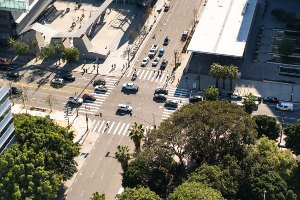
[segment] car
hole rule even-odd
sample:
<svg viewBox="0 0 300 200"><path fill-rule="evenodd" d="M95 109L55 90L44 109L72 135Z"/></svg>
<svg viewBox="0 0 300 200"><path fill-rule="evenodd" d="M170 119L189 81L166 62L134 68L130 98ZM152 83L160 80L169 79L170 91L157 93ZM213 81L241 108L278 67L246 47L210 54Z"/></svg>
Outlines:
<svg viewBox="0 0 300 200"><path fill-rule="evenodd" d="M153 60L152 65L154 67L156 67L158 64L160 59L161 58L157 57Z"/></svg>
<svg viewBox="0 0 300 200"><path fill-rule="evenodd" d="M150 49L149 55L148 53L149 58L153 58L156 54L158 50L158 45L152 45Z"/></svg>
<svg viewBox="0 0 300 200"><path fill-rule="evenodd" d="M240 99L241 100L242 99L242 95L241 95L238 93L232 93L230 96L230 98L235 99Z"/></svg>
<svg viewBox="0 0 300 200"><path fill-rule="evenodd" d="M164 5L164 12L166 12L170 9L170 5L166 3Z"/></svg>
<svg viewBox="0 0 300 200"><path fill-rule="evenodd" d="M64 80L61 78L55 78L51 80L51 84L54 85L63 85L64 84Z"/></svg>
<svg viewBox="0 0 300 200"><path fill-rule="evenodd" d="M163 45L166 46L169 44L170 40L171 39L167 36L164 40Z"/></svg>
<svg viewBox="0 0 300 200"><path fill-rule="evenodd" d="M163 100L165 101L167 99L165 94L159 93L158 94L154 94L154 99Z"/></svg>
<svg viewBox="0 0 300 200"><path fill-rule="evenodd" d="M108 88L106 86L102 85L96 85L94 89L95 92L107 92L108 90Z"/></svg>
<svg viewBox="0 0 300 200"><path fill-rule="evenodd" d="M22 90L17 88L18 87L11 87L10 91L9 91L11 95L18 95L22 93Z"/></svg>
<svg viewBox="0 0 300 200"><path fill-rule="evenodd" d="M182 42L186 41L186 40L188 36L188 31L184 31L181 37L181 41L184 41Z"/></svg>
<svg viewBox="0 0 300 200"><path fill-rule="evenodd" d="M157 52L158 50L158 45L155 44L151 46L150 49L151 50L153 50Z"/></svg>
<svg viewBox="0 0 300 200"><path fill-rule="evenodd" d="M83 100L86 101L95 101L96 99L93 95L89 94L84 94L82 97Z"/></svg>
<svg viewBox="0 0 300 200"><path fill-rule="evenodd" d="M177 108L180 102L176 100L166 100L165 103L165 107L173 107Z"/></svg>
<svg viewBox="0 0 300 200"><path fill-rule="evenodd" d="M124 85L123 83L122 89L131 90L138 91L139 88L140 87L133 83L125 83Z"/></svg>
<svg viewBox="0 0 300 200"><path fill-rule="evenodd" d="M98 85L104 85L105 86L106 85L106 81L102 79L97 79L99 80L95 80L93 83L93 85L94 87Z"/></svg>
<svg viewBox="0 0 300 200"><path fill-rule="evenodd" d="M236 105L240 107L244 107L244 105L242 101L231 101L231 103Z"/></svg>
<svg viewBox="0 0 300 200"><path fill-rule="evenodd" d="M293 103L287 102L278 102L280 103L276 104L276 109L278 110L287 111L291 111L292 112L294 108L293 107Z"/></svg>
<svg viewBox="0 0 300 200"><path fill-rule="evenodd" d="M263 102L277 103L279 102L279 99L278 98L269 96L270 97L267 97L263 98Z"/></svg>
<svg viewBox="0 0 300 200"><path fill-rule="evenodd" d="M168 90L165 88L157 88L154 93L155 94L163 94L168 95Z"/></svg>
<svg viewBox="0 0 300 200"><path fill-rule="evenodd" d="M8 77L17 79L17 78L21 77L20 76L18 72L8 72L7 75Z"/></svg>
<svg viewBox="0 0 300 200"><path fill-rule="evenodd" d="M189 103L194 103L199 102L204 100L203 96L199 95L192 95L194 96L190 96L189 99Z"/></svg>
<svg viewBox="0 0 300 200"><path fill-rule="evenodd" d="M75 76L71 74L66 74L68 75L63 76L63 79L66 81L70 81L71 82L75 81Z"/></svg>
<svg viewBox="0 0 300 200"><path fill-rule="evenodd" d="M160 67L161 70L163 70L167 67L168 63L168 61L164 59L161 64Z"/></svg>
<svg viewBox="0 0 300 200"><path fill-rule="evenodd" d="M162 48L159 50L158 57L162 57L164 54L165 50L166 49Z"/></svg>
<svg viewBox="0 0 300 200"><path fill-rule="evenodd" d="M146 57L142 60L141 65L143 67L147 65L149 61L149 57Z"/></svg>
<svg viewBox="0 0 300 200"><path fill-rule="evenodd" d="M83 103L83 99L79 96L74 96L76 97L69 97L68 105L69 104L81 105Z"/></svg>
<svg viewBox="0 0 300 200"><path fill-rule="evenodd" d="M118 107L117 111L118 110L119 111L128 112L132 112L132 107L126 104L119 104Z"/></svg>

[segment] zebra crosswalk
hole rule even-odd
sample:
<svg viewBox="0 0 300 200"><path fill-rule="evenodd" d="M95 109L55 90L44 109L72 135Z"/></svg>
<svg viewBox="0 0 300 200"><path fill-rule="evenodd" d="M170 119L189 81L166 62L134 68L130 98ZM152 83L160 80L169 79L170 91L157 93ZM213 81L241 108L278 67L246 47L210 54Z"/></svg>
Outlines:
<svg viewBox="0 0 300 200"><path fill-rule="evenodd" d="M167 80L168 76L168 74L166 73L162 73L158 74L158 70L153 70L141 69L137 69L136 72L137 76L137 80L145 80L153 82L163 83ZM131 68L128 72L127 75L127 77L131 77L133 75L134 71L135 70Z"/></svg>
<svg viewBox="0 0 300 200"><path fill-rule="evenodd" d="M188 99L190 95L190 93L188 89L178 88L173 87L169 87L168 90L168 94L167 99L170 100L175 100L180 102L177 108L164 107L163 113L161 119L164 120L170 117L177 109L181 107L187 103L188 103Z"/></svg>
<svg viewBox="0 0 300 200"><path fill-rule="evenodd" d="M120 121L111 121L99 120L95 120L91 123L93 124L91 131L97 133L103 134L104 133L116 135L127 136L129 135L130 130L132 123L128 123ZM145 129L145 133L149 130L154 128L151 126L145 126L144 129Z"/></svg>

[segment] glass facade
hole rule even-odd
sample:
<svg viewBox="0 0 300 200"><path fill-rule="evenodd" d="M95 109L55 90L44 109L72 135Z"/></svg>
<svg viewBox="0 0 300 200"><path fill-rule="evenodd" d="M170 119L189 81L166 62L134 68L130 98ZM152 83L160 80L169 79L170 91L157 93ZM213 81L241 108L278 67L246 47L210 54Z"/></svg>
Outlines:
<svg viewBox="0 0 300 200"><path fill-rule="evenodd" d="M28 8L29 3L28 0L0 0L0 10L15 11L26 11Z"/></svg>

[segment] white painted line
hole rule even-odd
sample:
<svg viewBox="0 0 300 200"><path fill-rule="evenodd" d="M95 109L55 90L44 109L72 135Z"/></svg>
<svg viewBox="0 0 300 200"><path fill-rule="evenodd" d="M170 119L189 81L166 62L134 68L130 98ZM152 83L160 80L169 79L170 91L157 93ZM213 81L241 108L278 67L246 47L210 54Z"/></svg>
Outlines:
<svg viewBox="0 0 300 200"><path fill-rule="evenodd" d="M151 81L154 81L155 77L156 79L156 74L154 73L152 78Z"/></svg>
<svg viewBox="0 0 300 200"><path fill-rule="evenodd" d="M121 122L119 122L113 133L113 135L115 135L117 131L119 126L120 126Z"/></svg>
<svg viewBox="0 0 300 200"><path fill-rule="evenodd" d="M100 93L94 93L93 96L97 97L100 96L98 97L102 96L100 97L107 96L109 95L106 93L102 93L98 92Z"/></svg>
<svg viewBox="0 0 300 200"><path fill-rule="evenodd" d="M136 74L137 74L138 77L139 73L143 70L139 69Z"/></svg>
<svg viewBox="0 0 300 200"><path fill-rule="evenodd" d="M109 129L108 132L109 133L110 133L115 123L116 122L112 122L112 124L111 124Z"/></svg>
<svg viewBox="0 0 300 200"><path fill-rule="evenodd" d="M85 112L85 110L89 111L90 110L97 109L100 107L95 105L95 104L90 105L88 104L84 104L84 106L80 108L80 110L84 110ZM84 108L87 107L87 109Z"/></svg>
<svg viewBox="0 0 300 200"><path fill-rule="evenodd" d="M146 78L148 73L150 72L148 71L146 71L146 73L143 78L141 77L144 81L145 79Z"/></svg>
<svg viewBox="0 0 300 200"><path fill-rule="evenodd" d="M131 68L127 74L127 77L129 77L133 69Z"/></svg>
<svg viewBox="0 0 300 200"><path fill-rule="evenodd" d="M99 133L102 128L105 122L106 121L102 121L101 125L99 127L97 133L98 131Z"/></svg>
<svg viewBox="0 0 300 200"><path fill-rule="evenodd" d="M121 130L120 128L118 134L119 136L121 132L126 123L123 123L122 127L121 125Z"/></svg>
<svg viewBox="0 0 300 200"><path fill-rule="evenodd" d="M150 73L147 79L148 80L150 80L151 76L153 72L154 71L150 71Z"/></svg>
<svg viewBox="0 0 300 200"><path fill-rule="evenodd" d="M162 74L162 75L159 82L160 82L160 83L164 81L164 78L165 74Z"/></svg>
<svg viewBox="0 0 300 200"><path fill-rule="evenodd" d="M139 77L139 79L142 79L143 73L144 75L145 70L143 70Z"/></svg>
<svg viewBox="0 0 300 200"><path fill-rule="evenodd" d="M130 124L130 122L126 127L123 133L123 135L126 135L126 133L129 133L129 129L128 131Z"/></svg>
<svg viewBox="0 0 300 200"><path fill-rule="evenodd" d="M87 114L85 113L90 114L94 114L94 112L88 111L79 110L78 113L82 113Z"/></svg>

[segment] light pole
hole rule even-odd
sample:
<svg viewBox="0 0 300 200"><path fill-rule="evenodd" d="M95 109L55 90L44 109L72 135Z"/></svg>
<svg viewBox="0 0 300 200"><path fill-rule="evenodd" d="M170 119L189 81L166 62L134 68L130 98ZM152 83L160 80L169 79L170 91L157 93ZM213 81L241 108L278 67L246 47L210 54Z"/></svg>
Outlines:
<svg viewBox="0 0 300 200"><path fill-rule="evenodd" d="M87 108L85 104L86 119L87 131L89 130L88 121ZM89 110L90 110L90 109L89 108Z"/></svg>

